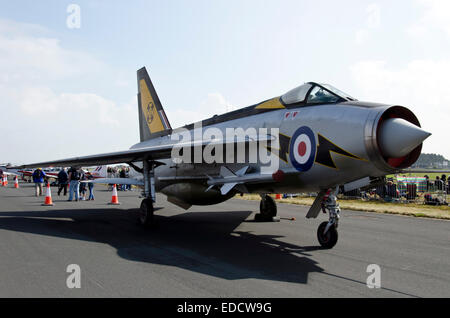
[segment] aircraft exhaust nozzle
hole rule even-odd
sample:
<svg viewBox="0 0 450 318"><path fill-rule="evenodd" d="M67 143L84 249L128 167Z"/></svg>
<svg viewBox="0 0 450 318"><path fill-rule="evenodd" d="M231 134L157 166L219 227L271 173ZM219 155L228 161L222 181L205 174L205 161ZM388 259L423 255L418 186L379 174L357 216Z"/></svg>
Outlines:
<svg viewBox="0 0 450 318"><path fill-rule="evenodd" d="M432 134L415 125L401 118L391 118L382 122L379 128L378 142L383 155L392 158L400 158L406 156L423 142L427 138Z"/></svg>

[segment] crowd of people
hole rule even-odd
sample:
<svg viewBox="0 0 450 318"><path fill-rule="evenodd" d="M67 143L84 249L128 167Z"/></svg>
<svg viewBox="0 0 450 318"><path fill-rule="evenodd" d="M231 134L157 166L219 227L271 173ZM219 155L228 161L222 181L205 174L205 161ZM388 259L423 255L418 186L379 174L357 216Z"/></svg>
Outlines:
<svg viewBox="0 0 450 318"><path fill-rule="evenodd" d="M130 168L128 167L108 167L107 171L108 175L108 178L129 178L130 176ZM120 191L131 191L131 185L130 185L121 184L117 185L117 190Z"/></svg>
<svg viewBox="0 0 450 318"><path fill-rule="evenodd" d="M86 173L82 168L72 167L67 170L64 168L59 171L58 176L58 187L57 196L61 195L65 196L69 193L68 201L91 200L95 200L94 193L94 183L85 181L93 180L94 178L90 173ZM44 183L47 179L47 175L40 167L33 172L32 177L35 187L35 196L42 196ZM128 167L108 167L108 178L129 178L130 171ZM128 191L132 190L131 185L120 184L116 186L118 191Z"/></svg>
<svg viewBox="0 0 450 318"><path fill-rule="evenodd" d="M58 176L58 188L57 195L60 196L62 192L65 197L69 191L68 201L90 200L94 200L94 183L85 181L93 179L92 175L83 171L82 169L76 167L72 167L67 170L64 168L59 171ZM32 176L35 187L35 195L39 196L43 195L43 184L47 177L44 171L40 167L33 172ZM89 191L88 197L86 199L87 190Z"/></svg>
<svg viewBox="0 0 450 318"><path fill-rule="evenodd" d="M442 176L441 177L437 176L436 177L434 181L430 179L428 175L423 176L426 178L427 182L427 191L431 189L437 190L440 191L446 191L449 195L450 193L450 179L447 179L447 178L446 174L442 174Z"/></svg>

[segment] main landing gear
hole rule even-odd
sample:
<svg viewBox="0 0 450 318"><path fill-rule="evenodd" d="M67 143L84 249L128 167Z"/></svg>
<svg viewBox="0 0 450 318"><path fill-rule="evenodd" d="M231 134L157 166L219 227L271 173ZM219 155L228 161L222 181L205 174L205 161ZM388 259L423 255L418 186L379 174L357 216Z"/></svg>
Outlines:
<svg viewBox="0 0 450 318"><path fill-rule="evenodd" d="M318 241L322 247L329 249L333 248L336 244L338 240L338 234L337 230L339 218L340 210L339 204L337 203L337 199L335 194L326 194L323 198L321 205L323 213L329 213L329 222L322 222L319 226L317 232Z"/></svg>
<svg viewBox="0 0 450 318"><path fill-rule="evenodd" d="M153 206L153 202L150 197L142 200L140 207L139 216L139 223L144 226L147 227L151 226L154 222L154 217L153 213L154 211Z"/></svg>
<svg viewBox="0 0 450 318"><path fill-rule="evenodd" d="M145 160L143 163L144 187L144 191L143 193L145 198L141 202L139 214L139 223L144 226L147 227L154 225L154 211L153 204L155 201L155 179L154 174L155 162Z"/></svg>
<svg viewBox="0 0 450 318"><path fill-rule="evenodd" d="M260 213L255 215L255 220L257 221L272 222L276 222L280 219L276 217L277 213L277 208L276 203L274 199L268 195L264 194L265 195L261 195L260 208Z"/></svg>

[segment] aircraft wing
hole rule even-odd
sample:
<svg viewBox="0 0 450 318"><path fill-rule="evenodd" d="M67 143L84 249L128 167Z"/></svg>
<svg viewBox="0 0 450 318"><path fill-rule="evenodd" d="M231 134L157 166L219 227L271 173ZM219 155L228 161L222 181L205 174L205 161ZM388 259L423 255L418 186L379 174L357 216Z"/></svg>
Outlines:
<svg viewBox="0 0 450 318"><path fill-rule="evenodd" d="M134 149L123 151L100 154L80 157L75 157L66 159L27 164L15 167L20 169L27 168L47 167L54 166L82 166L99 165L121 163L128 162L141 161L146 158L151 159L157 159L170 158L172 147L172 145L162 145L160 146L156 146Z"/></svg>
<svg viewBox="0 0 450 318"><path fill-rule="evenodd" d="M143 180L141 180L130 178L97 178L99 179L82 181L81 182L89 183L108 184L119 184L124 185L122 184L133 185L138 185L143 186L144 184Z"/></svg>
<svg viewBox="0 0 450 318"><path fill-rule="evenodd" d="M205 145L225 144L229 143L224 140L217 140L213 141L209 140L201 140L197 141L182 143L171 143L160 145L138 148L122 151L79 157L75 157L66 159L28 164L12 167L18 169L43 167L60 166L86 166L101 165L123 163L127 163L146 160L152 160L167 159L171 158L172 149L175 147L179 148L188 147L201 147ZM239 143L248 143L261 141L265 140L270 142L276 138L270 135L248 139L236 140L230 143L236 144Z"/></svg>

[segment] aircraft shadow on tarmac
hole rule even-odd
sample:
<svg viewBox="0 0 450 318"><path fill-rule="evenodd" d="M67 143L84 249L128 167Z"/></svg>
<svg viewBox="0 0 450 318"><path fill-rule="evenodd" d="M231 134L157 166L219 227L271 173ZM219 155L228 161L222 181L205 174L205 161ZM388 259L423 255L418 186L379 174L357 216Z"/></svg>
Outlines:
<svg viewBox="0 0 450 318"><path fill-rule="evenodd" d="M152 229L144 229L137 224L138 209L123 210L105 209L69 209L61 210L26 212L0 212L0 229L87 241L106 243L117 249L118 255L125 259L153 264L168 265L229 280L255 278L306 284L309 272L324 272L315 262L308 258L308 252L321 249L317 246L299 246L277 240L282 236L264 235L255 235L250 232L234 231L252 212L248 211L213 212L193 212L171 216L155 215L156 227Z"/></svg>

